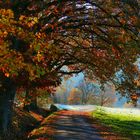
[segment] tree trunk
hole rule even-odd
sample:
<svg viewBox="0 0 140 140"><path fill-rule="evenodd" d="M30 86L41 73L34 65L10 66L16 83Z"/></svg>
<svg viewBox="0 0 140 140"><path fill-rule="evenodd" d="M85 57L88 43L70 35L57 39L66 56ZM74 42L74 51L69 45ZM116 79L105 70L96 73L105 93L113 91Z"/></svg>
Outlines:
<svg viewBox="0 0 140 140"><path fill-rule="evenodd" d="M101 94L101 96L100 99L101 97L100 106L103 106L104 105L103 100L103 96Z"/></svg>
<svg viewBox="0 0 140 140"><path fill-rule="evenodd" d="M24 108L26 111L35 110L37 109L37 96L35 94L36 94L36 90L33 90L32 88L32 90L28 88L27 90L26 88L26 92L25 99ZM31 96L30 93L30 92L34 92L34 95L35 96ZM25 104L28 102L31 102L29 104Z"/></svg>
<svg viewBox="0 0 140 140"><path fill-rule="evenodd" d="M136 108L137 106L137 100L133 100L132 102L134 107Z"/></svg>
<svg viewBox="0 0 140 140"><path fill-rule="evenodd" d="M16 87L14 83L11 79L7 78L5 78L1 80L0 83L0 134L7 134L9 126L11 125L12 112L12 108L14 100L14 99L16 92Z"/></svg>

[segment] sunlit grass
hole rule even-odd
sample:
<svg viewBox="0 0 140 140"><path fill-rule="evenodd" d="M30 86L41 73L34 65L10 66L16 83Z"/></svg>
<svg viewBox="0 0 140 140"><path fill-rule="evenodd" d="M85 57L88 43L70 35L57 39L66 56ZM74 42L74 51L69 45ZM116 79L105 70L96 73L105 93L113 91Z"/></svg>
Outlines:
<svg viewBox="0 0 140 140"><path fill-rule="evenodd" d="M95 110L92 115L94 115L92 116L99 120L101 124L108 126L110 126L112 131L122 135L125 136L126 136L133 140L140 140L140 114L132 113L130 110L130 114L128 110L126 111L127 113L122 109L122 112L120 109L118 112L117 108L115 113L113 110L113 112L103 108L99 108Z"/></svg>

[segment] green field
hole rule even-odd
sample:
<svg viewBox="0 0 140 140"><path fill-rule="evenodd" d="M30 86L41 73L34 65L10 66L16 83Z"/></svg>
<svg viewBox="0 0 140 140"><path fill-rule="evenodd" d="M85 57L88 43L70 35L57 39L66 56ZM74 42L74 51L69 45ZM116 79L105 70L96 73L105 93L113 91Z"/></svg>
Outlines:
<svg viewBox="0 0 140 140"><path fill-rule="evenodd" d="M106 126L110 126L111 127L111 131L119 134L123 136L125 136L133 140L140 140L140 114L132 114L134 113L127 114L127 113L125 114L124 112L120 113L121 112L117 113L118 112L113 113L108 111L103 110L105 109L99 108L97 110L92 113L93 117L99 120L100 123Z"/></svg>

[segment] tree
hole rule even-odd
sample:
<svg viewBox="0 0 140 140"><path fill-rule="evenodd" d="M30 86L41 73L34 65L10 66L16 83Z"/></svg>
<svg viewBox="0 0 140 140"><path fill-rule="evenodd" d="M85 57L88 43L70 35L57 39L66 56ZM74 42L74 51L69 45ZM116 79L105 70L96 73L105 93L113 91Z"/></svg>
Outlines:
<svg viewBox="0 0 140 140"><path fill-rule="evenodd" d="M84 79L77 87L79 90L81 94L81 100L82 104L94 104L102 106L112 106L113 104L116 100L115 91L115 87L113 85L109 84L110 83L104 85L104 89L102 89L100 84L96 82L91 81L86 79L86 80Z"/></svg>
<svg viewBox="0 0 140 140"><path fill-rule="evenodd" d="M116 100L115 91L115 87L113 85L109 84L105 85L104 89L99 92L101 93L98 94L96 99L98 103L98 105L103 106L113 106L113 104L114 104Z"/></svg>
<svg viewBox="0 0 140 140"><path fill-rule="evenodd" d="M94 0L88 1L83 0L79 1L73 1L67 0L59 1L55 0L51 1L45 1L21 0L22 1L14 0L7 0L5 1L0 1L0 77L1 75L0 84L1 84L0 91L0 112L3 116L0 121L0 129L4 132L6 132L10 121L11 108L16 91L18 87L22 86L26 89L38 86L39 87L54 85L61 82L60 77L64 74L69 74L78 73L84 70L89 74L90 73L101 81L107 81L112 80L113 75L119 70L125 67L127 68L134 63L139 56L139 28L139 1L132 2L132 0L126 1ZM64 66L68 66L71 71L65 71L61 68Z"/></svg>
<svg viewBox="0 0 140 140"><path fill-rule="evenodd" d="M117 84L114 85L116 85L116 89L120 92L120 94L128 99L128 102L131 102L134 106L135 108L137 105L137 103L140 96L140 71L137 65L135 64L136 65L131 65L128 70L128 68L124 68L122 71L117 74L117 78L113 81ZM131 71L129 70L130 68L131 70Z"/></svg>
<svg viewBox="0 0 140 140"><path fill-rule="evenodd" d="M68 104L72 104L76 105L81 104L81 92L78 90L80 89L74 88L72 89L71 90L69 94L68 100Z"/></svg>
<svg viewBox="0 0 140 140"><path fill-rule="evenodd" d="M99 92L99 86L96 84L91 82L84 79L83 79L77 87L81 93L81 103L84 104L96 104L95 100L97 92L98 94Z"/></svg>
<svg viewBox="0 0 140 140"><path fill-rule="evenodd" d="M0 112L2 116L0 122L0 129L2 133L6 133L11 119L11 114L12 106L14 98L17 88L22 86L23 87L28 90L31 88L55 85L60 82L59 81L59 76L57 76L55 71L52 70L54 66L51 66L52 58L55 62L54 58L50 52L49 54L49 49L47 41L43 41L46 39L46 35L43 33L34 33L34 30L31 29L38 21L37 17L32 17L31 15L27 16L21 15L19 16L18 20L11 9L2 9L1 7L0 12L0 23L1 29L5 29L0 31L0 77L1 77L0 81L1 85L0 90ZM40 82L40 78L42 79ZM50 66L47 65L49 64Z"/></svg>
<svg viewBox="0 0 140 140"><path fill-rule="evenodd" d="M67 104L68 104L68 100L69 94L73 86L73 81L67 77L70 77L68 76L64 76L63 79L62 84L61 82L61 86L60 84L56 89L56 91L54 95L52 96L54 103Z"/></svg>

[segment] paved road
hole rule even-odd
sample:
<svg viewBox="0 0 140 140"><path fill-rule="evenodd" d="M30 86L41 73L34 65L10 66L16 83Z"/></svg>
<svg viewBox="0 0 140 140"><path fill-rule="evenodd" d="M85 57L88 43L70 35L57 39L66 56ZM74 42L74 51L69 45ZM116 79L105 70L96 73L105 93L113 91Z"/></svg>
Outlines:
<svg viewBox="0 0 140 140"><path fill-rule="evenodd" d="M51 123L51 126L55 132L54 136L53 134L53 139L56 140L103 140L98 133L98 131L88 123L86 116L83 113L75 111L61 111L61 113L58 113L57 117L57 121L53 121L55 122Z"/></svg>

